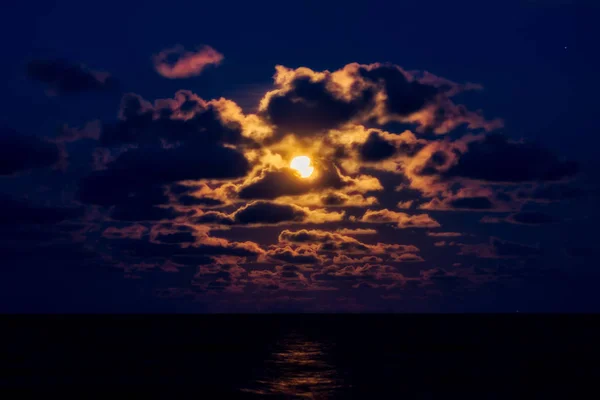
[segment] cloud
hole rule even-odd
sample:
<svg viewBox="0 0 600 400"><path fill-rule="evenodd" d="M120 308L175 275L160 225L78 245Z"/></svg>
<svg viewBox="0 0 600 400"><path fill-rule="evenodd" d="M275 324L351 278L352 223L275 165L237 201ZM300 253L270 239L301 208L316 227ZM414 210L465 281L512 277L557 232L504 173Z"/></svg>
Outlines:
<svg viewBox="0 0 600 400"><path fill-rule="evenodd" d="M246 284L241 280L246 273L245 269L236 264L212 264L200 266L191 283L194 288L203 292L213 293L230 292L239 292L243 290Z"/></svg>
<svg viewBox="0 0 600 400"><path fill-rule="evenodd" d="M82 201L94 204L107 204L116 202L115 198L125 196L129 193L158 185L163 185L183 180L206 179L223 179L241 177L249 171L249 164L243 154L233 149L219 146L204 147L183 146L170 149L155 148L133 149L122 154L115 160L107 165L105 170L97 171L82 180L80 184L80 197Z"/></svg>
<svg viewBox="0 0 600 400"><path fill-rule="evenodd" d="M0 176L5 175L11 175L23 171L53 166L61 161L61 153L56 145L47 141L34 136L21 134L11 129L4 127L0 127Z"/></svg>
<svg viewBox="0 0 600 400"><path fill-rule="evenodd" d="M274 89L263 95L257 114L245 114L235 102L223 98L206 100L185 89L171 97L149 101L134 93L124 94L115 120L93 121L81 128L62 126L55 138L27 144L35 158L46 153L35 149L56 146L59 154L42 162L26 162L23 166L5 167L6 174L59 164L67 146L89 151L95 162L93 170L71 170L51 182L61 189L60 201L71 201L70 177L79 179L77 198L85 206L81 210L22 205L0 199L0 245L64 240L75 230L88 247L103 250L92 259L122 269L126 275L138 277L163 272L176 272L155 280L168 293L186 294L215 310L252 309L284 298L309 300L317 310L335 304L377 303L398 298L415 300L472 288L471 284L510 274L509 269L543 253L540 248L493 238L487 243L458 243L456 237L473 235L453 231L437 232L441 224L427 210L502 212L498 218L484 217L486 221L541 225L555 220L541 212L521 211L526 203L556 201L581 195L568 181L578 168L536 145L513 141L490 132L503 124L456 103L459 93L482 88L472 83L459 84L426 72L407 71L393 64L350 64L332 72L277 66ZM194 54L180 48L171 55L168 50L156 56L157 70L167 71L168 79L200 74L210 62L205 49ZM438 257L455 249L465 258L510 259L499 264L504 270L490 272L484 263L465 266ZM402 234L429 243L428 250L436 250L434 260L413 244L398 244L392 229L425 229L425 236L407 230ZM311 177L304 179L288 166L293 156L308 155L315 169ZM0 146L0 166L14 154L27 154L9 146ZM423 269L425 260L455 268ZM19 248L11 253L23 258L26 250ZM457 219L446 214L444 224ZM173 284L178 278L183 281L176 290ZM301 297L301 291L310 291L310 297Z"/></svg>
<svg viewBox="0 0 600 400"><path fill-rule="evenodd" d="M396 207L400 209L410 209L412 206L414 202L414 200L408 200L406 201L401 201L397 203Z"/></svg>
<svg viewBox="0 0 600 400"><path fill-rule="evenodd" d="M373 229L365 229L359 228L355 229L349 228L341 228L336 230L336 232L342 235L370 235L377 234L377 230Z"/></svg>
<svg viewBox="0 0 600 400"><path fill-rule="evenodd" d="M431 131L441 134L446 133L466 123L471 129L493 130L503 125L500 120L488 121L478 112L469 111L465 106L455 104L450 98L465 90L481 89L479 85L460 85L428 73L410 73L395 65L378 63L367 65L353 63L333 72L327 71L319 72L303 67L293 70L280 65L276 66L275 83L278 88L267 93L261 101L259 113L276 127L279 139L291 132L302 137L321 135L326 130L337 129L346 124L373 121L383 124L393 121L415 124L422 131Z"/></svg>
<svg viewBox="0 0 600 400"><path fill-rule="evenodd" d="M180 205L187 206L203 206L207 207L218 206L225 204L221 200L208 197L199 197L192 195L186 195L179 197L178 201Z"/></svg>
<svg viewBox="0 0 600 400"><path fill-rule="evenodd" d="M248 275L252 284L257 285L260 289L268 291L301 291L313 289L305 273L305 272L309 271L301 266L286 264L288 265L279 265L274 268L274 270L258 270L250 271Z"/></svg>
<svg viewBox="0 0 600 400"><path fill-rule="evenodd" d="M65 60L32 60L27 66L27 75L32 79L48 85L51 91L57 94L69 94L90 91L101 91L114 89L117 85L116 81L108 73L95 71L91 70L84 66L71 64Z"/></svg>
<svg viewBox="0 0 600 400"><path fill-rule="evenodd" d="M582 197L587 194L587 191L582 188L569 184L545 184L541 185L537 185L533 190L521 190L516 194L520 198L543 203L550 202L554 202L578 198Z"/></svg>
<svg viewBox="0 0 600 400"><path fill-rule="evenodd" d="M145 203L141 203L137 204L132 202L127 204L119 204L111 211L110 216L113 220L122 221L158 221L168 219L174 219L180 216L184 215L184 213L178 211L171 207L158 206Z"/></svg>
<svg viewBox="0 0 600 400"><path fill-rule="evenodd" d="M197 146L217 144L237 144L251 141L244 137L241 122L226 116L222 101L218 100L207 101L188 90L179 90L172 98L155 100L154 105L135 93L127 93L122 97L119 115L119 120L115 123L104 124L100 138L101 145L109 147L125 144L160 144L166 142L172 145L183 142Z"/></svg>
<svg viewBox="0 0 600 400"><path fill-rule="evenodd" d="M457 198L451 201L450 204L453 208L458 209L486 210L493 208L493 205L489 198L479 196L481 197L467 197Z"/></svg>
<svg viewBox="0 0 600 400"><path fill-rule="evenodd" d="M517 213L510 215L504 218L498 218L487 216L483 217L479 222L486 223L499 223L504 222L513 224L530 225L545 225L554 223L559 221L558 219L550 215L541 212L533 211L522 211Z"/></svg>
<svg viewBox="0 0 600 400"><path fill-rule="evenodd" d="M392 223L396 224L398 228L434 228L442 226L427 214L409 215L405 213L391 211L387 209L377 210L378 211L367 210L361 218L360 221L370 223Z"/></svg>
<svg viewBox="0 0 600 400"><path fill-rule="evenodd" d="M462 233L456 232L427 232L427 236L434 237L458 237L463 235Z"/></svg>
<svg viewBox="0 0 600 400"><path fill-rule="evenodd" d="M66 123L60 128L58 136L51 140L55 143L70 143L86 139L94 140L98 140L100 136L101 132L101 122L98 120L88 121L83 128L77 128L69 127Z"/></svg>
<svg viewBox="0 0 600 400"><path fill-rule="evenodd" d="M313 265L322 264L324 261L323 257L319 256L312 248L297 248L295 249L289 246L272 246L266 253L267 256L276 262L281 261L293 264L300 264Z"/></svg>
<svg viewBox="0 0 600 400"><path fill-rule="evenodd" d="M509 216L507 220L513 223L535 225L542 225L557 222L556 218L550 215L544 213L538 212L525 212L523 211Z"/></svg>
<svg viewBox="0 0 600 400"><path fill-rule="evenodd" d="M484 211L493 212L499 212L516 211L522 206L522 202L503 199L499 199L498 193L494 193L494 189L478 186L474 186L467 189L461 189L454 193L448 193L441 194L448 196L445 198L434 198L427 202L420 204L417 208L425 210L448 211L463 211L480 212Z"/></svg>
<svg viewBox="0 0 600 400"><path fill-rule="evenodd" d="M301 207L291 204L286 204L267 201L254 201L240 208L236 211L230 214L212 211L206 212L194 219L195 223L204 224L227 225L247 225L251 226L264 225L275 225L283 223L314 223L335 222L343 220L344 212L328 212L321 209L312 210L308 208Z"/></svg>
<svg viewBox="0 0 600 400"><path fill-rule="evenodd" d="M83 214L82 209L73 207L48 207L38 206L22 200L17 200L5 195L0 194L0 224L5 225L14 225L33 224L37 225L56 224L63 221L71 219L75 219Z"/></svg>
<svg viewBox="0 0 600 400"><path fill-rule="evenodd" d="M232 242L225 239L211 237L199 232L195 232L195 243L189 243L188 239L188 235L181 237L183 241L179 243L175 243L174 238L167 243L153 242L144 240L128 239L112 240L109 245L112 250L122 252L123 257L132 257L135 259L143 259L147 260L160 259L169 259L178 264L194 265L206 263L208 257L219 256L224 255L242 257L255 257L265 253L263 249L254 242ZM157 233L157 239L170 233Z"/></svg>
<svg viewBox="0 0 600 400"><path fill-rule="evenodd" d="M141 239L145 235L148 230L145 226L138 224L134 224L120 228L113 226L108 227L103 231L102 236L109 239L127 239L125 238L134 239Z"/></svg>
<svg viewBox="0 0 600 400"><path fill-rule="evenodd" d="M444 175L448 177L460 177L483 181L503 183L501 182L514 183L536 181L556 181L571 177L579 171L576 163L568 161L562 161L555 155L547 150L528 143L512 142L500 135L489 135L482 141L475 141L469 144L468 151L459 158L458 163L446 171Z"/></svg>
<svg viewBox="0 0 600 400"><path fill-rule="evenodd" d="M379 257L373 256L353 257L349 257L343 254L334 256L332 260L334 264L350 264L373 263L379 263L383 262L383 259Z"/></svg>
<svg viewBox="0 0 600 400"><path fill-rule="evenodd" d="M281 66L276 66L275 82L280 88L268 93L261 101L260 111L264 117L278 128L279 135L282 136L287 133L293 133L300 136L308 136L317 135L328 129L333 129L348 122L362 113L367 111L373 104L375 93L371 90L365 90L349 98L344 98L335 93L342 91L341 86L331 79L328 73L319 74L307 68L300 68L296 70L291 70Z"/></svg>
<svg viewBox="0 0 600 400"><path fill-rule="evenodd" d="M200 75L208 65L219 65L225 56L209 46L203 46L194 52L185 50L182 46L178 45L172 48L166 49L153 56L153 60L155 69L161 76L171 79L176 79L187 78Z"/></svg>
<svg viewBox="0 0 600 400"><path fill-rule="evenodd" d="M207 183L196 181L186 184L178 183L170 185L169 192L172 194L179 206L190 207L202 206L204 208L212 208L221 207L229 204L235 197L236 185L229 183L213 184L211 188Z"/></svg>
<svg viewBox="0 0 600 400"><path fill-rule="evenodd" d="M299 176L296 171L290 168L271 168L262 170L258 175L250 178L247 182L243 184L239 190L239 197L243 199L273 199L285 196L296 196L325 189L339 189L360 183L359 181L342 175L338 167L332 164L323 164L316 173L316 177L306 179ZM376 186L374 190L378 189Z"/></svg>
<svg viewBox="0 0 600 400"><path fill-rule="evenodd" d="M528 246L518 243L506 241L493 237L491 237L488 244L465 244L459 243L460 251L457 255L473 255L479 258L520 258L540 256L541 250L537 247Z"/></svg>
<svg viewBox="0 0 600 400"><path fill-rule="evenodd" d="M355 266L350 265L346 266L340 266L334 265L323 268L322 270L311 275L313 281L331 284L339 284L348 283L354 285L355 288L359 287L361 283L368 283L373 287L390 287L399 284L403 284L406 278L393 267L388 265L370 264Z"/></svg>
<svg viewBox="0 0 600 400"><path fill-rule="evenodd" d="M363 161L380 161L393 156L396 151L396 147L381 137L376 131L372 131L369 135L368 139L359 147L359 153Z"/></svg>
<svg viewBox="0 0 600 400"><path fill-rule="evenodd" d="M338 255L357 254L369 254L386 255L390 257L395 254L420 252L418 248L412 245L390 244L383 243L371 244L365 244L352 237L321 230L308 230L304 229L297 231L291 231L286 229L281 232L278 239L279 242L285 245L316 246L317 251L324 254L329 253L334 253Z"/></svg>
<svg viewBox="0 0 600 400"><path fill-rule="evenodd" d="M409 253L395 254L396 253L392 254L392 260L395 262L424 262L425 260L421 257L413 253Z"/></svg>

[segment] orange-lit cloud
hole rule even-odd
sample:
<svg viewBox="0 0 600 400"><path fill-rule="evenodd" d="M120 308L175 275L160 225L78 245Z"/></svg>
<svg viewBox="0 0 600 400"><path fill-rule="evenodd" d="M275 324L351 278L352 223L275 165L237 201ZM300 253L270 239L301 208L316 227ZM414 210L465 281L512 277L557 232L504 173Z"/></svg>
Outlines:
<svg viewBox="0 0 600 400"><path fill-rule="evenodd" d="M438 222L426 214L409 215L405 213L391 211L387 209L377 210L378 211L367 210L361 218L360 221L370 223L393 223L399 228L434 228L442 226Z"/></svg>

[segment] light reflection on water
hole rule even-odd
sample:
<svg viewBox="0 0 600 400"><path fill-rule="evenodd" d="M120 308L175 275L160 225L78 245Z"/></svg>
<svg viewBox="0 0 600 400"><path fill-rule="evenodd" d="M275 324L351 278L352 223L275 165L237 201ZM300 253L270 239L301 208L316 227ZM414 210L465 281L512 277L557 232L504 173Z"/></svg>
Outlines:
<svg viewBox="0 0 600 400"><path fill-rule="evenodd" d="M265 363L264 368L254 381L252 387L243 391L261 395L269 395L282 396L289 398L327 399L332 397L336 390L343 387L341 376L332 364L326 360L328 349L326 344L310 340L294 332L278 342Z"/></svg>

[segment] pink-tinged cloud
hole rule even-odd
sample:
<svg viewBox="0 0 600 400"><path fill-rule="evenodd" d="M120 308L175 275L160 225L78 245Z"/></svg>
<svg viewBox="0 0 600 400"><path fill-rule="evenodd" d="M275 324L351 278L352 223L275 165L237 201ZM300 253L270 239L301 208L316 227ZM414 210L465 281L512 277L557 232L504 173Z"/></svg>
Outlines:
<svg viewBox="0 0 600 400"><path fill-rule="evenodd" d="M204 46L195 52L186 51L182 46L178 45L172 48L164 50L157 54L153 58L154 66L157 72L165 78L176 79L187 78L200 75L207 66L212 65L219 65L225 56L209 46ZM170 60L173 56L177 57L175 61Z"/></svg>

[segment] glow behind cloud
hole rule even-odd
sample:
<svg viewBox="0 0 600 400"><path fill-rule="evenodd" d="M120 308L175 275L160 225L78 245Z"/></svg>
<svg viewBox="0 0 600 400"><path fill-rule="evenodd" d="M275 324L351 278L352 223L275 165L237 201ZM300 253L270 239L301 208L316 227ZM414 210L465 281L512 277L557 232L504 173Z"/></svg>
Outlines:
<svg viewBox="0 0 600 400"><path fill-rule="evenodd" d="M302 178L307 178L311 176L314 172L314 168L311 164L311 159L306 156L297 156L291 160L290 167L298 172Z"/></svg>

